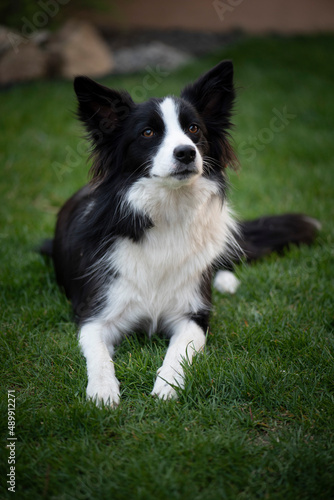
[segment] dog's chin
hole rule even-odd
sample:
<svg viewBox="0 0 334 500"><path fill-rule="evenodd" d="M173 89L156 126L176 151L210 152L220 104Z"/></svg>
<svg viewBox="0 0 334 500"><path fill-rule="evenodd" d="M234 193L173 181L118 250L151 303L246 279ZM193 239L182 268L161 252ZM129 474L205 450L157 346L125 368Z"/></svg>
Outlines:
<svg viewBox="0 0 334 500"><path fill-rule="evenodd" d="M189 186L193 184L199 176L199 172L198 174L186 175L180 175L182 174L175 175L171 175L163 177L155 177L159 180L159 184L164 187L171 189L178 189L184 186Z"/></svg>
<svg viewBox="0 0 334 500"><path fill-rule="evenodd" d="M152 176L163 186L172 189L177 189L184 186L188 186L194 183L201 174L201 169L195 165L190 165L192 166L181 168L176 168L171 172L166 175L161 176L157 175Z"/></svg>

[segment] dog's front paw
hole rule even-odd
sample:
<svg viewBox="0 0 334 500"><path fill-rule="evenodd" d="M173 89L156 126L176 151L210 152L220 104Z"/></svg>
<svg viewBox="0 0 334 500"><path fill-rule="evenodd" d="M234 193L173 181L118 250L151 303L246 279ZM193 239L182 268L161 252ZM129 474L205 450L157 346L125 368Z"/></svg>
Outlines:
<svg viewBox="0 0 334 500"><path fill-rule="evenodd" d="M161 399L175 399L177 398L177 394L175 389L168 383L163 381L159 381L157 380L151 393L151 395L155 396Z"/></svg>
<svg viewBox="0 0 334 500"><path fill-rule="evenodd" d="M183 378L181 374L177 373L170 369L168 370L162 368L157 371L158 375L153 388L151 395L156 396L161 399L177 399L177 393L174 386L183 387Z"/></svg>
<svg viewBox="0 0 334 500"><path fill-rule="evenodd" d="M89 381L87 388L87 399L93 400L97 406L102 407L103 405L106 406L115 407L119 404L120 400L119 387L119 383L117 379L110 381L110 380L97 383Z"/></svg>

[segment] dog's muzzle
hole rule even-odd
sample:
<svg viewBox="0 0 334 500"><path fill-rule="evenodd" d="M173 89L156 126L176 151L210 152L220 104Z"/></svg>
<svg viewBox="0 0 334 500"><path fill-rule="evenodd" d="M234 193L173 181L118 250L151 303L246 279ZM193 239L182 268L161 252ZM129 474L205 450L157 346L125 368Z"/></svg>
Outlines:
<svg viewBox="0 0 334 500"><path fill-rule="evenodd" d="M175 148L173 152L174 159L176 160L175 168L172 175L179 179L183 179L199 173L199 171L195 161L197 153L195 147L188 145L182 145Z"/></svg>

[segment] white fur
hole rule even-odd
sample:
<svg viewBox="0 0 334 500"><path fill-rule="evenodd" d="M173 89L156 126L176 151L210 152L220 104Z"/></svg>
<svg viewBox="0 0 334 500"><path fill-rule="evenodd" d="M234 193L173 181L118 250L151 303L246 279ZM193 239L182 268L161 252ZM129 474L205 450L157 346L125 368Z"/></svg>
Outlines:
<svg viewBox="0 0 334 500"><path fill-rule="evenodd" d="M86 359L88 375L87 397L94 400L97 405L106 404L113 406L119 404L119 383L115 375L114 365L112 360L113 350L113 346L111 342L107 343L105 327L102 323L93 321L83 326L80 331L79 342Z"/></svg>
<svg viewBox="0 0 334 500"><path fill-rule="evenodd" d="M232 272L228 271L218 271L215 277L214 282L214 286L219 292L224 293L235 294L240 284L240 282Z"/></svg>
<svg viewBox="0 0 334 500"><path fill-rule="evenodd" d="M177 189L162 181L160 177L168 176L166 166L178 141L187 136L180 130L174 130L177 113L173 99L163 101L161 106L167 126L167 135L153 162L153 170L160 172L161 176L139 179L131 188L125 201L132 211L144 213L150 217L154 226L145 232L141 242L134 242L127 238L120 239L110 254L99 263L101 273L110 270L118 274L105 289L106 305L100 315L81 329L80 344L87 361L88 379L87 396L113 406L119 403L119 384L116 378L112 359L115 344L139 324L145 324L151 335L161 327L171 335L171 341L164 362L160 369L152 393L161 398L175 397L175 386L183 386L183 360L191 362L193 355L203 349L205 341L204 331L187 317L205 307L201 302L200 286L203 273L223 251L236 226L227 204L222 204L216 184L208 179L198 176L180 184ZM159 158L166 161L159 171L156 163Z"/></svg>
<svg viewBox="0 0 334 500"><path fill-rule="evenodd" d="M191 363L193 357L197 352L201 352L205 344L205 336L201 328L195 322L184 320L181 321L171 339L169 347L163 364L157 371L158 376L151 394L159 397L163 399L173 398L177 395L174 386L182 388L184 383L182 363L186 362Z"/></svg>
<svg viewBox="0 0 334 500"><path fill-rule="evenodd" d="M321 222L316 219L305 215L304 217L303 217L305 221L309 223L315 227L317 231L320 231L322 229L322 225Z"/></svg>
<svg viewBox="0 0 334 500"><path fill-rule="evenodd" d="M159 177L165 181L170 187L174 186L179 187L182 183L178 180L170 177L175 167L175 160L173 153L175 148L182 145L190 145L195 148L196 152L195 164L198 170L197 176L201 174L203 170L203 163L202 158L197 148L191 139L185 134L180 125L178 118L178 108L176 102L171 98L169 97L164 99L160 106L162 117L164 121L166 129L164 139L157 153L152 162L151 175ZM190 183L187 179L186 183Z"/></svg>

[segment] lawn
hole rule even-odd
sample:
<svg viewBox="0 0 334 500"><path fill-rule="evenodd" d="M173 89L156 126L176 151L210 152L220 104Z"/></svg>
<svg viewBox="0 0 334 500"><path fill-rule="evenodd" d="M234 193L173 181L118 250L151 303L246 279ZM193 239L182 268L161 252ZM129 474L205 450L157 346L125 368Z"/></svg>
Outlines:
<svg viewBox="0 0 334 500"><path fill-rule="evenodd" d="M15 443L15 476L17 497L21 500L38 498L66 500L103 499L181 500L254 499L334 499L334 334L334 205L334 95L333 36L288 38L275 37L244 39L173 73L155 73L155 85L147 85L146 73L105 78L103 84L126 88L136 97L145 98L179 92L182 86L224 58L233 58L239 95L233 137L241 168L230 174L232 204L241 218L292 211L308 213L322 221L322 230L314 246L290 250L284 257L272 256L252 266L241 265L236 272L243 283L235 296L214 295L214 307L206 351L187 371L186 386L177 401L157 401L149 395L167 345L166 340L133 335L119 347L115 361L122 394L118 409L98 409L85 399L86 373L84 359L79 351L70 306L56 286L52 265L35 251L41 240L52 235L57 211L67 198L86 181L89 164L81 127L74 118L75 102L71 82L42 82L14 87L0 92L1 112L0 158L1 178L0 234L1 330L1 498L10 498L7 482L12 454L6 443ZM8 441L8 390L16 397L15 441Z"/></svg>

